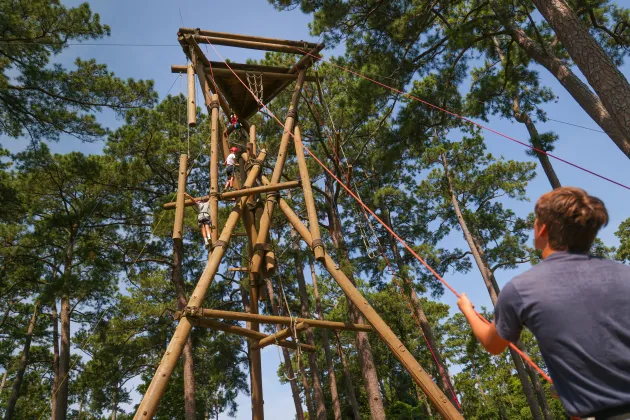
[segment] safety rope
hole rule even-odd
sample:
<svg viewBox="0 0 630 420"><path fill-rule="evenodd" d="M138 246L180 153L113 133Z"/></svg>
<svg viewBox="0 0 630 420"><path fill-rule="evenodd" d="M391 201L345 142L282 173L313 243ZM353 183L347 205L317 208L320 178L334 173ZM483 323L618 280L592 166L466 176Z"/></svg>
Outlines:
<svg viewBox="0 0 630 420"><path fill-rule="evenodd" d="M484 125L451 111L433 104L427 101L371 78L360 73L337 64L316 55L314 55L298 47L292 46L297 50L316 59L355 75L371 82L400 94L408 98L431 107L449 115L488 131L533 150L538 153L543 154L595 176L626 189L630 190L630 186L621 183L610 178L606 177L588 169L548 152L538 148Z"/></svg>
<svg viewBox="0 0 630 420"><path fill-rule="evenodd" d="M400 293L403 297L411 314L425 341L428 348L441 375L444 379L451 394L459 409L462 409L451 383L450 377L442 365L438 360L437 356L424 331L421 323L414 309L409 297L405 292L403 287L399 281L397 275L385 253L385 251L365 210L361 207L362 214L368 223L378 247L379 252L375 253L371 251L363 227L363 222L359 218L359 227L364 244L369 258L373 259L379 256L383 257L394 281ZM321 118L317 118L320 125L324 126L323 122ZM354 187L358 194L357 184L353 182ZM329 112L331 123L334 124L332 117ZM343 172L343 167L339 165L340 170ZM349 175L346 175L346 179L349 179Z"/></svg>
<svg viewBox="0 0 630 420"><path fill-rule="evenodd" d="M368 206L345 184L315 155L307 147L304 143L300 142L305 151L344 189L389 232L402 245L420 262L448 289L459 299L460 294L447 282L421 257L390 227L376 215L376 213ZM545 380L552 383L551 378L525 353L512 343L509 343L510 348L517 352L523 359L541 374ZM222 57L207 37L207 42L239 81L249 90L247 86ZM255 98L268 112L276 121L280 126L284 127L284 125L270 109L265 106L259 98ZM477 311L476 315L485 323L489 325L491 323ZM513 140L533 149L533 147L521 142ZM630 188L611 180L610 181L629 189ZM294 135L289 130L288 134L295 139ZM451 114L449 111L443 110ZM599 177L606 179L602 176ZM400 92L405 95L407 94ZM424 101L417 99L422 102Z"/></svg>

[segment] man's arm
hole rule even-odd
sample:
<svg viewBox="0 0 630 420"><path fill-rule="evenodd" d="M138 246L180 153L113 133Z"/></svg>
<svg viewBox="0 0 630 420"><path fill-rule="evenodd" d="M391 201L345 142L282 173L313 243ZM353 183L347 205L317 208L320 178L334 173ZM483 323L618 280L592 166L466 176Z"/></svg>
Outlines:
<svg viewBox="0 0 630 420"><path fill-rule="evenodd" d="M496 329L494 322L490 324L485 323L477 314L467 296L463 293L457 302L460 309L465 316L471 327L474 334L477 339L488 352L494 355L497 355L504 351L508 346L509 342L500 337Z"/></svg>

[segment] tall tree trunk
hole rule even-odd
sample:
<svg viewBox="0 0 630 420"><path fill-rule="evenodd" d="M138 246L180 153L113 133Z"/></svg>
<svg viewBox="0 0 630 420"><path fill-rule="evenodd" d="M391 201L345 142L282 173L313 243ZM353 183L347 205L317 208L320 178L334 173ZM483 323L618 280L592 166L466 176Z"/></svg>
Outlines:
<svg viewBox="0 0 630 420"><path fill-rule="evenodd" d="M328 330L326 329L322 329L322 346L324 350L327 365L331 397L333 404L333 408L335 420L341 420L342 416L341 411L341 404L339 398L337 387L337 382L329 339ZM324 320L323 312L318 287L317 277L314 265L314 260L312 254L309 254L309 261L317 314L320 320Z"/></svg>
<svg viewBox="0 0 630 420"><path fill-rule="evenodd" d="M338 331L334 331L336 337L337 349L340 360L342 365L343 373L346 389L351 406L354 420L361 420L361 418L358 404L354 390L354 387L352 379L345 357L341 343Z"/></svg>
<svg viewBox="0 0 630 420"><path fill-rule="evenodd" d="M513 102L513 113L516 120L525 125L530 136L530 142L534 148L542 149L542 145L538 131L529 114L521 111L519 100L515 95ZM546 154L534 151L553 189L561 187L561 184L557 176L548 156Z"/></svg>
<svg viewBox="0 0 630 420"><path fill-rule="evenodd" d="M377 374L370 343L366 332L357 332L355 337L358 356L371 414L372 420L385 420L386 417L382 398L379 390ZM326 181L326 188L328 204L327 208L329 223L329 228L334 246L338 252L341 267L346 267L350 266L350 257L346 242L343 233L340 219L334 194L334 187L329 177ZM363 317L359 310L352 304L348 301L352 323L364 323ZM344 272L352 284L356 286L352 270L345 269Z"/></svg>
<svg viewBox="0 0 630 420"><path fill-rule="evenodd" d="M6 408L5 415L5 420L12 419L17 402L20 395L20 391L25 371L28 364L28 359L33 333L37 319L40 302L36 301L34 305L33 313L28 326L22 353L20 357L18 368L13 384L12 392Z"/></svg>
<svg viewBox="0 0 630 420"><path fill-rule="evenodd" d="M0 328L2 328L6 322L6 321L8 318L10 311L11 307L13 304L13 299L10 299L8 303L4 313L1 321L0 322Z"/></svg>
<svg viewBox="0 0 630 420"><path fill-rule="evenodd" d="M532 0L537 8L550 25L575 63L599 97L612 118L626 137L630 137L630 84L612 60L583 24L577 15L564 0ZM597 26L595 14L591 10L590 15L593 24Z"/></svg>
<svg viewBox="0 0 630 420"><path fill-rule="evenodd" d="M189 335L186 340L183 351L184 383L185 415L185 420L196 420L195 386L193 352L191 335ZM182 239L173 238L173 254L172 281L177 294L177 302L178 310L184 310L187 305L187 301L183 273L183 246Z"/></svg>
<svg viewBox="0 0 630 420"><path fill-rule="evenodd" d="M434 362L439 373L441 381L441 387L444 392L456 407L460 407L459 401L457 400L447 367L441 354L440 348L436 340L431 326L424 312L414 285L410 279L406 276L402 277L397 277L403 280L405 287L405 291L409 296L413 310L425 337L434 356ZM388 243L400 272L404 272L404 266L396 240L393 235L388 234ZM381 208L385 223L391 227L392 223L391 216L389 210Z"/></svg>
<svg viewBox="0 0 630 420"><path fill-rule="evenodd" d="M56 405L55 420L65 420L67 415L68 401L70 357L70 341L71 337L70 332L71 313L70 300L68 295L64 294L61 299L61 310L60 314L61 330L61 340L59 356L58 382L55 390L57 400Z"/></svg>
<svg viewBox="0 0 630 420"><path fill-rule="evenodd" d="M112 402L112 409L111 420L116 420L117 416L118 406L118 386L116 386L113 397Z"/></svg>
<svg viewBox="0 0 630 420"><path fill-rule="evenodd" d="M59 381L59 330L58 332L59 320L56 302L54 298L51 307L52 338L53 344L53 378L51 411L53 420L57 420L56 414L57 412L56 406L57 406L56 390L58 389Z"/></svg>
<svg viewBox="0 0 630 420"><path fill-rule="evenodd" d="M476 243L474 237L469 230L460 207L459 202L453 188L446 155L441 155L445 178L448 185L451 202L464 236L467 242L475 260L494 307L498 298L498 285L494 276L484 257L483 249ZM510 353L514 362L521 384L532 415L535 420L542 420L541 412L541 408L537 400L526 370L522 360L516 351L510 348ZM553 418L547 419L545 416L545 420L550 420Z"/></svg>
<svg viewBox="0 0 630 420"><path fill-rule="evenodd" d="M71 311L69 291L69 286L72 279L72 272L74 256L74 248L77 230L77 225L71 225L69 229L68 239L65 252L63 277L62 278L62 288L60 320L61 324L61 343L59 351L59 365L56 386L53 390L53 397L57 399L53 415L54 420L65 420L67 415L68 403L68 395L70 375L70 350L71 336L70 331L71 315Z"/></svg>
<svg viewBox="0 0 630 420"><path fill-rule="evenodd" d="M284 362L287 375L291 388L294 403L296 411L296 420L304 420L304 414L301 401L299 388L296 381L296 376L294 372L290 355L288 349L284 347L281 348L283 354ZM279 316L278 305L274 295L273 285L270 278L265 279L269 299L271 303L272 313L275 316ZM284 328L277 324L276 327L278 331Z"/></svg>
<svg viewBox="0 0 630 420"><path fill-rule="evenodd" d="M298 363L298 367L303 388L304 388L305 400L307 408L309 419L315 418L313 402L311 396L311 390L307 380L306 371L305 373L304 363Z"/></svg>
<svg viewBox="0 0 630 420"><path fill-rule="evenodd" d="M324 399L324 394L319 375L319 370L317 364L317 357L316 353L309 352L308 355L309 366L312 378L314 405L317 420L326 420L326 409ZM304 274L304 270L303 263L300 259L296 257L295 262L301 308L301 317L308 319L312 318L309 312L309 302ZM293 249L299 252L300 250L298 243L297 233L292 227L290 233ZM311 345L315 345L313 330L309 328L305 331L307 344Z"/></svg>
<svg viewBox="0 0 630 420"><path fill-rule="evenodd" d="M6 382L7 374L7 372L6 369L2 376L2 380L0 382L0 395L1 395L5 386Z"/></svg>
<svg viewBox="0 0 630 420"><path fill-rule="evenodd" d="M493 10L500 19L502 24L509 33L513 41L515 41L526 54L549 71L585 111L602 129L613 141L626 156L630 157L630 135L619 127L597 95L593 93L589 87L559 58L535 43L520 27L513 23L511 15L505 12L498 0L493 0L492 5Z"/></svg>
<svg viewBox="0 0 630 420"><path fill-rule="evenodd" d="M514 93L512 107L513 115L517 121L525 125L530 136L530 144L536 148L542 150L543 148L539 133L529 114L521 110L519 95ZM539 161L553 189L561 187L560 182L554 170L549 158L546 154L535 151L534 152ZM495 49L504 66L507 62L499 43L496 37L493 37L492 40L495 46Z"/></svg>

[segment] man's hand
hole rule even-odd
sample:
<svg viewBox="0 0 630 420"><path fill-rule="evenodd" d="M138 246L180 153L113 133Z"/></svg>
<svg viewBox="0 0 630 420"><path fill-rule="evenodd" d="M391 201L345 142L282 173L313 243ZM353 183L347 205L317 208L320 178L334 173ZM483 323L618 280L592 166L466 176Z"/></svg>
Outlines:
<svg viewBox="0 0 630 420"><path fill-rule="evenodd" d="M460 308L461 312L465 314L467 313L474 312L474 307L473 305L465 293L462 293L459 298L457 302L458 307Z"/></svg>

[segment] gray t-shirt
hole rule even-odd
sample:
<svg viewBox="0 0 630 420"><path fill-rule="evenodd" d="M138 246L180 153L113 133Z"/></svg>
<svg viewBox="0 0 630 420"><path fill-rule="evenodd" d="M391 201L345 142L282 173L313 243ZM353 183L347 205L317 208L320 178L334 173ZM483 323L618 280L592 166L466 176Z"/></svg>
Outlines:
<svg viewBox="0 0 630 420"><path fill-rule="evenodd" d="M573 254L566 252L556 252L526 272L509 281L501 291L495 310L495 323L499 335L506 340L514 342L519 338L523 326L527 327L537 338L541 353L565 409L571 416L583 416L603 410L630 404L630 267L611 261L582 254Z"/></svg>
<svg viewBox="0 0 630 420"><path fill-rule="evenodd" d="M204 201L206 202L195 202L195 206L197 210L198 214L198 220L200 221L205 220L209 218L209 201Z"/></svg>

